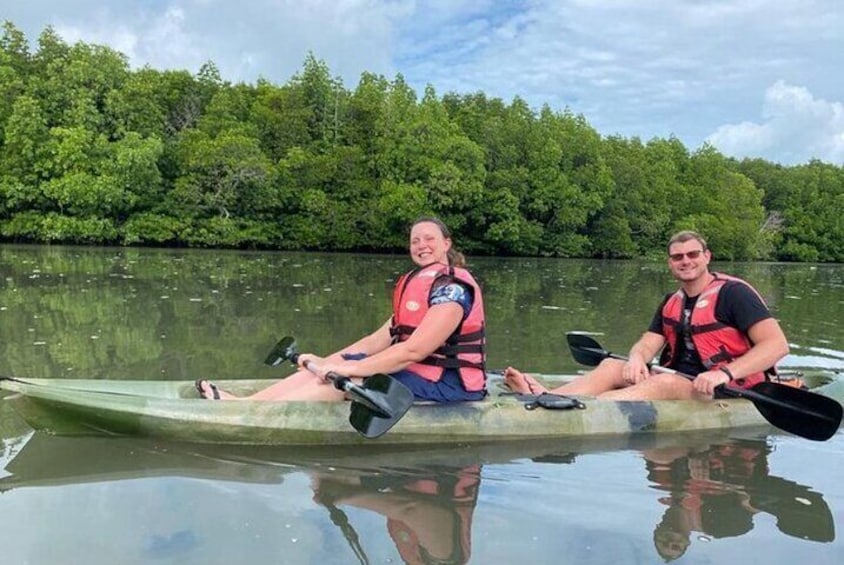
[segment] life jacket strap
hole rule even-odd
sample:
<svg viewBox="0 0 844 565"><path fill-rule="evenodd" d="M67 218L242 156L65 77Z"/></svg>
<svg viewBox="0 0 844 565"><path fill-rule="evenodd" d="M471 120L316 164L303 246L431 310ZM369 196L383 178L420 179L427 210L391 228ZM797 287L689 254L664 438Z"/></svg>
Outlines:
<svg viewBox="0 0 844 565"><path fill-rule="evenodd" d="M430 356L418 362L423 364L452 369L467 368L479 369L485 372L485 367L484 363L477 363L466 360L453 357L440 357Z"/></svg>

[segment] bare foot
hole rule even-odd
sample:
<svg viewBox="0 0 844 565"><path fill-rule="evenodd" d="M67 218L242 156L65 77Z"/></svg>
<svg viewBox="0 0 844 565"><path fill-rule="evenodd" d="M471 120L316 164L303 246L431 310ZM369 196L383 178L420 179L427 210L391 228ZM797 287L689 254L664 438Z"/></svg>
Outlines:
<svg viewBox="0 0 844 565"><path fill-rule="evenodd" d="M213 383L204 379L198 379L195 383L196 388L202 398L212 400L226 400L233 399L234 396L220 389Z"/></svg>
<svg viewBox="0 0 844 565"><path fill-rule="evenodd" d="M504 372L504 384L509 387L512 391L522 394L540 394L548 391L548 389L531 376L511 367L507 367Z"/></svg>

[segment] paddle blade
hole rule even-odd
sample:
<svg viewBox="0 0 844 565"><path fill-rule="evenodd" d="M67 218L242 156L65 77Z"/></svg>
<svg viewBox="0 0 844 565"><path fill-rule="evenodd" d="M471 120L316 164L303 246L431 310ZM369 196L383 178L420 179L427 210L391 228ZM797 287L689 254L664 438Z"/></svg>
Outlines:
<svg viewBox="0 0 844 565"><path fill-rule="evenodd" d="M401 419L411 406L414 400L413 394L405 385L386 375L380 374L365 378L361 387L355 387L357 391L349 390L353 400L349 418L350 423L362 436L372 439L379 437L388 431ZM374 410L364 402L357 401L363 394L367 401L377 401L377 405L387 408L391 416L385 417L378 410Z"/></svg>
<svg viewBox="0 0 844 565"><path fill-rule="evenodd" d="M613 355L602 348L596 340L585 334L570 332L565 335L575 361L583 365L590 366L596 366L605 359Z"/></svg>
<svg viewBox="0 0 844 565"><path fill-rule="evenodd" d="M801 437L812 440L824 441L836 434L842 419L842 406L834 399L799 388L766 381L753 386L750 390L739 393L753 403L765 419L774 426Z"/></svg>
<svg viewBox="0 0 844 565"><path fill-rule="evenodd" d="M268 354L264 362L266 365L273 366L279 365L282 361L291 360L296 353L296 342L294 338L290 336L286 336L279 341Z"/></svg>
<svg viewBox="0 0 844 565"><path fill-rule="evenodd" d="M776 476L763 476L748 492L751 506L776 517L777 528L783 533L799 539L828 543L835 540L835 521L832 512L820 493L814 492L810 488Z"/></svg>
<svg viewBox="0 0 844 565"><path fill-rule="evenodd" d="M329 372L326 377L333 381L335 388L348 394L352 401L365 405L369 409L381 417L388 418L392 417L394 413L393 407L388 402L386 397L378 391L370 391L363 387L354 383L349 377L342 376L336 373Z"/></svg>

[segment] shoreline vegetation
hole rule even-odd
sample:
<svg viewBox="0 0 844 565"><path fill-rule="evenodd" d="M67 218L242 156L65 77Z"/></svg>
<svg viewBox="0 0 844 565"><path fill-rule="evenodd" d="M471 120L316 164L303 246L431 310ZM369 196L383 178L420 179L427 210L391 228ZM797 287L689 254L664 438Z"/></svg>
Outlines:
<svg viewBox="0 0 844 565"><path fill-rule="evenodd" d="M194 74L181 70L130 69L126 55L105 46L65 42L48 26L32 47L23 33L7 20L0 34L0 238L1 242L319 251L397 252L405 248L407 227L418 215L435 214L449 225L462 249L472 255L627 259L664 256L664 242L678 229L692 229L705 234L718 260L764 260L844 263L844 168L819 161L789 167L759 159L729 159L707 144L691 152L677 138L643 140L602 134L571 110L531 109L520 97L508 102L481 93L439 95L429 85L419 97L398 74L392 79L365 71L351 90L311 53L288 83L279 85L260 79L254 84L226 82L211 61Z"/></svg>

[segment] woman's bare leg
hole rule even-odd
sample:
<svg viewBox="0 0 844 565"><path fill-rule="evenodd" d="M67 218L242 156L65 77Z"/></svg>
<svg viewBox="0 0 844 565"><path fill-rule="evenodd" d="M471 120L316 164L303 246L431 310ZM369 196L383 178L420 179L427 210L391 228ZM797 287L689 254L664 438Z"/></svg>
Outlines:
<svg viewBox="0 0 844 565"><path fill-rule="evenodd" d="M225 400L258 400L271 401L294 400L309 400L340 401L345 398L345 393L335 388L332 382L328 382L307 370L300 370L249 396L237 396L221 389L208 380L200 380L196 386L201 389L203 396L208 399Z"/></svg>
<svg viewBox="0 0 844 565"><path fill-rule="evenodd" d="M345 397L344 391L338 390L331 381L326 381L308 370L301 370L246 398L253 400L265 400L276 401L287 400L304 401L308 400L319 401L342 401Z"/></svg>

